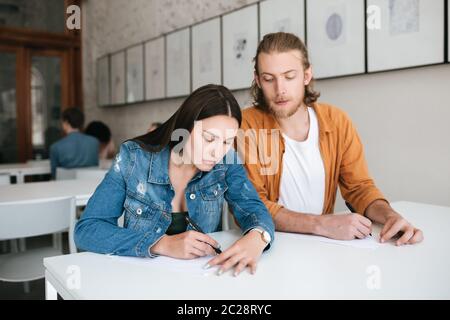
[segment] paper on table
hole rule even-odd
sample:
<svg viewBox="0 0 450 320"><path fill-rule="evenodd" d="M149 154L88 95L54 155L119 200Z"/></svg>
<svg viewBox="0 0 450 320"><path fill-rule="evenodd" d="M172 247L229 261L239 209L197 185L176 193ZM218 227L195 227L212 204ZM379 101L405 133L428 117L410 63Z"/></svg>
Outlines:
<svg viewBox="0 0 450 320"><path fill-rule="evenodd" d="M368 236L364 239L344 240L336 240L320 236L300 234L297 234L296 237L304 239L323 242L352 247L358 248L371 249L375 249L382 245L372 236Z"/></svg>
<svg viewBox="0 0 450 320"><path fill-rule="evenodd" d="M208 256L190 260L184 260L172 258L164 256L160 256L151 259L149 258L127 257L110 255L110 258L122 263L128 263L145 266L151 267L178 272L188 273L196 275L207 276L212 274L216 272L218 268L204 269L204 265L214 257Z"/></svg>

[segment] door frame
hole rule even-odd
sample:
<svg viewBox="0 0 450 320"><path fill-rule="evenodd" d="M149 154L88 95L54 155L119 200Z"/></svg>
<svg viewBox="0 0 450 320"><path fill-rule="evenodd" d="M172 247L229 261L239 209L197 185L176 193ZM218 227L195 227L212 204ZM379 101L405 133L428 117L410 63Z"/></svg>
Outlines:
<svg viewBox="0 0 450 320"><path fill-rule="evenodd" d="M12 53L15 54L16 62L16 128L17 132L16 136L18 149L17 157L20 162L25 161L27 157L27 144L31 143L31 126L28 125L31 119L30 109L29 105L31 101L29 86L27 90L27 85L30 79L27 75L26 69L29 68L27 53L24 47L1 44L0 47L0 52Z"/></svg>
<svg viewBox="0 0 450 320"><path fill-rule="evenodd" d="M81 40L81 30L70 30L66 29L64 33L55 33L18 28L0 27L0 52L11 52L16 54L16 107L18 158L19 162L24 162L32 158L31 79L31 60L33 55L61 56L61 64L61 111L71 107L77 107L83 110ZM81 6L81 0L64 0L66 9L69 5L75 4Z"/></svg>

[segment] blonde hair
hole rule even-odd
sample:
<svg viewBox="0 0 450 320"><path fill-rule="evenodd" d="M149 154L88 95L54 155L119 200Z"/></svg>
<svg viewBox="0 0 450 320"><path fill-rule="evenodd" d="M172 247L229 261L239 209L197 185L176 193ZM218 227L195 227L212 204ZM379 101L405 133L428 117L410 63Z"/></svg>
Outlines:
<svg viewBox="0 0 450 320"><path fill-rule="evenodd" d="M301 40L296 35L289 33L280 32L267 34L263 38L263 40L259 43L256 54L253 60L254 64L254 69L257 76L259 76L258 63L258 58L261 52L269 54L274 52L281 53L293 50L300 50L302 57L302 62L304 70L308 69L311 65L308 56L307 48ZM259 88L255 80L253 80L251 88L251 94L254 100L254 106L264 111L269 111L269 107L267 105L261 88ZM316 101L321 94L313 89L314 80L312 78L308 85L305 85L305 93L303 101L306 106L309 106Z"/></svg>

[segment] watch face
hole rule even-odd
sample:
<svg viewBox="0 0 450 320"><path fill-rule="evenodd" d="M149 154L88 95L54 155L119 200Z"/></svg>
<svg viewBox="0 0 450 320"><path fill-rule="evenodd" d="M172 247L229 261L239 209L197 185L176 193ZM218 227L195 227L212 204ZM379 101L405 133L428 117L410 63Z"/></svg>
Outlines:
<svg viewBox="0 0 450 320"><path fill-rule="evenodd" d="M262 235L263 235L263 238L265 242L269 243L270 241L270 234L268 232L264 231Z"/></svg>

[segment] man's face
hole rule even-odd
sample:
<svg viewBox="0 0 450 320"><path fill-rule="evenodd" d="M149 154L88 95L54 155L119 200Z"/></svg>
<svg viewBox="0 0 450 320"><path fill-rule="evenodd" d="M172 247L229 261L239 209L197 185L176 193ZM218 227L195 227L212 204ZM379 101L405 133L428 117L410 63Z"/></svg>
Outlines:
<svg viewBox="0 0 450 320"><path fill-rule="evenodd" d="M278 118L286 118L291 116L300 108L303 103L305 87L311 81L312 75L311 67L304 71L302 60L302 56L300 50L292 50L281 53L277 52L269 53L261 53L258 58L258 63L259 75L255 74L255 81L262 90L267 104L274 115Z"/></svg>

